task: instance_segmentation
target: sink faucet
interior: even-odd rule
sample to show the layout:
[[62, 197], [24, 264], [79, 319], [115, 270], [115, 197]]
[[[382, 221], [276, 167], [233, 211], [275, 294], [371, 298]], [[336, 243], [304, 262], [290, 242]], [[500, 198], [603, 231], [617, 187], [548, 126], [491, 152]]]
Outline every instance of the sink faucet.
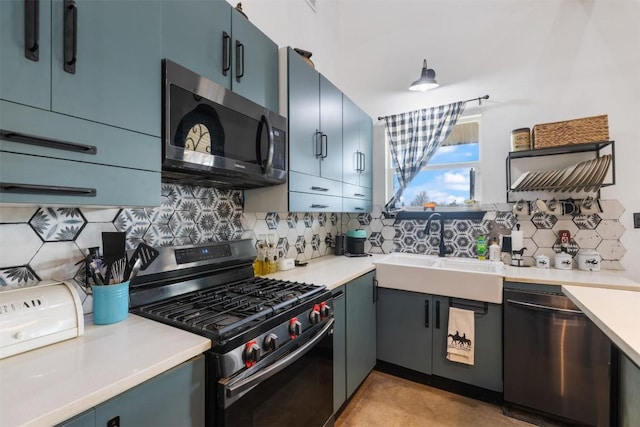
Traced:
[[444, 240], [444, 219], [440, 213], [434, 212], [428, 217], [424, 232], [425, 235], [428, 236], [430, 235], [430, 231], [431, 223], [433, 219], [439, 219], [440, 223], [439, 251], [439, 257], [445, 257], [446, 251]]

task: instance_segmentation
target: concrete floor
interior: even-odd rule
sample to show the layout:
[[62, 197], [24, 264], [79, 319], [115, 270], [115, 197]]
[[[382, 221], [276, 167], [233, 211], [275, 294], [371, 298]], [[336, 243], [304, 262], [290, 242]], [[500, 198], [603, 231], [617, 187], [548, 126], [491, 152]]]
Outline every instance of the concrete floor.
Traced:
[[336, 427], [414, 427], [423, 426], [480, 427], [521, 426], [531, 427], [531, 424], [503, 415], [501, 407], [461, 396], [373, 370], [336, 421]]

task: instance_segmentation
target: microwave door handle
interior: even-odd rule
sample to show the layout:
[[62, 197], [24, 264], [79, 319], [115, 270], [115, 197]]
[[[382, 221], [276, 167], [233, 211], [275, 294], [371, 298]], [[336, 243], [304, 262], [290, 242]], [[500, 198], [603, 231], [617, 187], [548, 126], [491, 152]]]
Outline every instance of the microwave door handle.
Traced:
[[[261, 167], [263, 174], [272, 167], [273, 158], [274, 150], [274, 137], [273, 130], [266, 116], [262, 115], [256, 138], [256, 155], [258, 163]], [[268, 146], [267, 153], [267, 157], [263, 162], [262, 155], [262, 131], [265, 126], [267, 130], [267, 140]]]

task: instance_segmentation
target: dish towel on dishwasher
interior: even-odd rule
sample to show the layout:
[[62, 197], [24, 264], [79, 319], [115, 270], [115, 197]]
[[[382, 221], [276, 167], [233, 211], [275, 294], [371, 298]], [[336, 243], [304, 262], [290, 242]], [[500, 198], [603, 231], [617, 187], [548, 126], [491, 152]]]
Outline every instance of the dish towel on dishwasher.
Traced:
[[449, 312], [448, 332], [447, 341], [447, 359], [454, 362], [469, 364], [474, 365], [475, 330], [474, 311], [461, 309], [450, 307]]

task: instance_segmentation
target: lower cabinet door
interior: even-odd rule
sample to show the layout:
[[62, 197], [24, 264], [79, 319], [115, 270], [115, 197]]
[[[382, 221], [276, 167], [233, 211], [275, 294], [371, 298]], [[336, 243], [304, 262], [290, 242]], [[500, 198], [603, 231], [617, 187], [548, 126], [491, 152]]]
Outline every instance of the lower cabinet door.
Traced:
[[[484, 304], [471, 300], [466, 307], [465, 300], [439, 296], [435, 296], [433, 344], [433, 374], [454, 380], [499, 392], [503, 392], [502, 369], [502, 306], [497, 304]], [[456, 302], [456, 307], [475, 311], [474, 364], [472, 365], [449, 361], [446, 357], [447, 349], [449, 314], [450, 301]]]
[[335, 322], [334, 325], [334, 355], [333, 359], [334, 379], [333, 384], [334, 388], [333, 399], [334, 401], [333, 406], [334, 414], [338, 411], [346, 400], [346, 312], [344, 287], [333, 290], [333, 310]]
[[95, 410], [96, 409], [92, 408], [60, 424], [56, 425], [56, 427], [96, 427]]
[[347, 397], [351, 396], [364, 380], [376, 364], [376, 313], [374, 281], [374, 273], [370, 272], [346, 284], [346, 321], [347, 331], [346, 336], [347, 372]]
[[204, 426], [205, 379], [204, 363], [204, 356], [201, 355], [191, 361], [182, 364], [96, 407], [96, 426], [134, 426], [138, 427], [175, 426]]
[[431, 319], [433, 311], [433, 296], [426, 294], [383, 288], [379, 288], [377, 306], [377, 359], [427, 374], [431, 374], [432, 358], [432, 333], [434, 325]]

